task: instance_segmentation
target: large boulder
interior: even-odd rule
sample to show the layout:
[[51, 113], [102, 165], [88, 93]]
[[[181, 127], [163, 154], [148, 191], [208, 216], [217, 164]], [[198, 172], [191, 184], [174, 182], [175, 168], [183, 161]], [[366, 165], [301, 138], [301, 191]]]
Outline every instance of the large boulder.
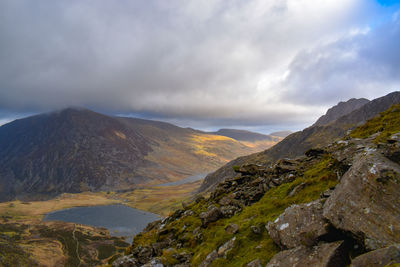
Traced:
[[274, 256], [271, 260], [265, 267], [300, 267], [304, 266], [323, 267], [338, 267], [345, 266], [348, 262], [348, 258], [344, 252], [343, 254], [344, 248], [343, 241], [340, 241], [332, 243], [325, 243], [315, 246], [311, 248], [303, 246], [298, 247], [290, 250], [286, 250], [282, 251]]
[[123, 256], [118, 258], [113, 262], [112, 266], [115, 267], [136, 267], [140, 266], [140, 265], [137, 260], [132, 256], [134, 255], [130, 255], [126, 256]]
[[211, 266], [212, 262], [216, 260], [219, 256], [218, 257], [218, 252], [215, 250], [213, 251], [209, 254], [207, 256], [204, 261], [199, 264], [199, 267], [207, 267]]
[[220, 219], [222, 216], [223, 215], [220, 209], [213, 205], [209, 206], [206, 212], [202, 212], [200, 215], [200, 217], [202, 221], [203, 226], [206, 227], [209, 223], [214, 222]]
[[360, 155], [355, 158], [353, 166], [348, 170], [342, 178], [341, 182], [335, 189], [324, 205], [323, 216], [329, 220], [336, 228], [350, 232], [358, 239], [363, 242], [367, 250], [373, 250], [385, 247], [395, 243], [400, 243], [400, 166], [381, 155], [377, 151], [369, 150], [364, 154]]
[[306, 204], [293, 205], [288, 208], [273, 222], [268, 223], [267, 228], [269, 234], [276, 244], [278, 244], [282, 249], [290, 248], [294, 248], [302, 245], [311, 246], [317, 242], [319, 237], [328, 233], [329, 224], [327, 222], [323, 217], [323, 200], [317, 200]]
[[400, 263], [400, 244], [396, 244], [388, 247], [372, 251], [368, 253], [359, 256], [352, 260], [352, 267], [383, 267], [392, 264], [396, 263]]

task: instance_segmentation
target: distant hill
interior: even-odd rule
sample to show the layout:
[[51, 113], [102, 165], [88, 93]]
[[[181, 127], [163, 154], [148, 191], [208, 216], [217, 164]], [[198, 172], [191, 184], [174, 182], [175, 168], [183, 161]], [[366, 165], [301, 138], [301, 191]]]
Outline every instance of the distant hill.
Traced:
[[276, 131], [278, 132], [273, 132], [268, 135], [274, 136], [281, 137], [283, 137], [284, 138], [293, 133], [292, 131]]
[[0, 127], [0, 202], [14, 198], [27, 199], [38, 199], [47, 198], [65, 192], [74, 192], [108, 190], [125, 190], [145, 184], [155, 184], [178, 180], [190, 175], [212, 171], [238, 156], [260, 151], [276, 143], [280, 139], [274, 139], [262, 144], [258, 142], [243, 142], [227, 136], [211, 134], [162, 122], [140, 119], [108, 116], [85, 109], [70, 108], [62, 110], [13, 121]]
[[221, 129], [216, 132], [212, 132], [212, 134], [220, 135], [230, 137], [237, 140], [242, 141], [257, 141], [266, 140], [270, 141], [274, 140], [274, 137], [270, 135], [266, 135], [249, 131], [244, 130], [228, 129]]
[[[216, 185], [227, 177], [234, 175], [233, 166], [242, 165], [245, 163], [260, 163], [273, 162], [281, 158], [294, 158], [301, 155], [310, 148], [317, 147], [322, 147], [345, 136], [346, 132], [364, 123], [378, 114], [386, 110], [394, 104], [400, 103], [400, 92], [394, 92], [371, 101], [364, 99], [351, 99], [347, 102], [343, 102], [332, 108], [312, 126], [307, 128], [302, 131], [296, 132], [290, 135], [274, 146], [264, 151], [247, 156], [240, 157], [230, 162], [216, 171], [208, 175], [205, 179], [199, 191], [202, 192], [212, 190]], [[356, 109], [351, 108], [351, 103], [360, 107]], [[349, 113], [344, 115], [345, 111]]]

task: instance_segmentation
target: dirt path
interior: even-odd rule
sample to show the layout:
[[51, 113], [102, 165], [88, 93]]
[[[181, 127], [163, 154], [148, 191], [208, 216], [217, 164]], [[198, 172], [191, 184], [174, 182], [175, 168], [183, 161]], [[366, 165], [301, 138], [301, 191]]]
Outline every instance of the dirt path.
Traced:
[[74, 240], [75, 240], [77, 245], [76, 246], [76, 252], [77, 258], [78, 258], [80, 262], [78, 266], [78, 267], [82, 264], [82, 260], [79, 255], [79, 241], [76, 239], [75, 234], [76, 228], [76, 224], [74, 224], [74, 226], [73, 235], [72, 235]]

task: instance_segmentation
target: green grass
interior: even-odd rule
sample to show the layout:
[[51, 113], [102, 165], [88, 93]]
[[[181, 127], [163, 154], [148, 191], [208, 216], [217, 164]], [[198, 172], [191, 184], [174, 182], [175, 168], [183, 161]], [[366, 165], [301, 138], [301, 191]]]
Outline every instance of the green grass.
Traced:
[[[231, 239], [233, 235], [227, 234], [225, 230], [226, 226], [233, 223], [238, 224], [240, 228], [236, 235], [236, 243], [233, 249], [228, 253], [226, 258], [219, 258], [213, 264], [213, 266], [243, 266], [253, 260], [258, 258], [265, 264], [280, 250], [269, 236], [264, 226], [270, 221], [274, 220], [288, 207], [293, 204], [306, 203], [318, 199], [322, 192], [334, 186], [338, 183], [337, 176], [335, 171], [341, 168], [338, 162], [328, 155], [309, 168], [294, 181], [269, 190], [260, 201], [251, 206], [245, 207], [241, 213], [230, 218], [222, 219], [208, 225], [207, 228], [200, 228], [203, 235], [203, 242], [196, 242], [193, 231], [201, 225], [199, 214], [206, 210], [208, 203], [204, 200], [199, 203], [195, 203], [189, 206], [189, 209], [193, 211], [194, 215], [181, 218], [170, 223], [166, 227], [170, 232], [174, 232], [174, 236], [182, 243], [184, 248], [178, 251], [194, 252], [192, 263], [194, 267], [200, 264], [208, 254]], [[136, 237], [134, 242], [135, 246], [142, 245], [148, 245], [152, 243], [161, 241], [168, 237], [168, 234], [162, 236], [158, 235], [156, 230], [140, 234]], [[287, 195], [293, 190], [291, 189], [304, 182], [307, 186], [295, 195], [291, 197]], [[259, 225], [264, 232], [260, 235], [255, 235], [251, 230], [252, 225]], [[171, 260], [171, 255], [164, 255], [165, 260]]]
[[108, 258], [112, 256], [116, 253], [116, 249], [115, 246], [108, 244], [103, 244], [97, 248], [98, 250], [98, 258], [101, 260]]
[[355, 129], [350, 135], [351, 137], [356, 138], [366, 138], [376, 133], [380, 134], [375, 138], [374, 142], [377, 143], [382, 142], [386, 142], [389, 137], [394, 134], [400, 132], [400, 104], [394, 105], [391, 108], [370, 120], [363, 125]]

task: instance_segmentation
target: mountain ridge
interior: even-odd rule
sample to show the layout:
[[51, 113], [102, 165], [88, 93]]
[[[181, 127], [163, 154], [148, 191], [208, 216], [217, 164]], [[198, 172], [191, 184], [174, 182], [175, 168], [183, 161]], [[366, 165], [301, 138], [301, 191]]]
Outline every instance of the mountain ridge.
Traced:
[[51, 197], [64, 192], [75, 193], [89, 190], [90, 191], [126, 190], [142, 184], [151, 183], [155, 184], [177, 180], [195, 174], [213, 170], [232, 159], [236, 155], [250, 154], [256, 151], [259, 146], [268, 147], [276, 141], [266, 142], [252, 146], [228, 137], [210, 134], [196, 130], [178, 127], [169, 123], [126, 117], [109, 116], [83, 108], [67, 108], [12, 121], [0, 127], [0, 200], [9, 200], [16, 197], [26, 199]]
[[[400, 104], [396, 104], [357, 127], [342, 138], [326, 146], [309, 149], [305, 154], [294, 159], [282, 158], [272, 164], [268, 161], [256, 163], [248, 162], [235, 168], [235, 174], [222, 182], [205, 197], [199, 196], [166, 218], [149, 224], [143, 232], [137, 235], [125, 255], [115, 260], [112, 266], [142, 266], [147, 264], [169, 266], [265, 266], [269, 267], [286, 266], [378, 266], [394, 266], [400, 262], [400, 226], [397, 222], [400, 215], [400, 162]], [[374, 107], [367, 108], [370, 112]]]
[[352, 98], [347, 101], [344, 102], [342, 101], [337, 104], [329, 109], [328, 110], [325, 115], [321, 116], [312, 126], [321, 126], [326, 125], [333, 122], [341, 117], [351, 113], [353, 111], [357, 109], [370, 102], [368, 99], [362, 98], [358, 99], [354, 98]]
[[287, 157], [292, 158], [299, 156], [312, 147], [325, 146], [332, 142], [341, 138], [351, 129], [365, 122], [380, 113], [388, 109], [391, 105], [400, 103], [400, 92], [392, 92], [392, 93], [373, 100], [354, 110], [348, 109], [349, 113], [343, 116], [330, 121], [325, 125], [313, 125], [301, 131], [296, 132], [288, 136], [272, 147], [261, 152], [250, 155], [237, 158], [207, 176], [198, 192], [204, 192], [212, 190], [216, 184], [222, 181], [227, 177], [234, 175], [233, 167], [248, 162], [256, 163], [260, 161], [263, 162], [266, 160], [272, 162], [281, 158]]

